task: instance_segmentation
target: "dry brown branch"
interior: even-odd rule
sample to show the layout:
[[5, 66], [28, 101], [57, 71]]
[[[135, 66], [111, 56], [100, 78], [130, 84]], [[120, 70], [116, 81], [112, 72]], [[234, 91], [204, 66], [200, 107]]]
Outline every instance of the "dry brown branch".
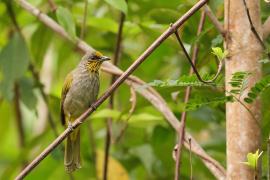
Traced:
[[217, 18], [208, 5], [205, 5], [204, 8], [204, 10], [206, 14], [209, 18], [213, 24], [223, 37], [225, 36], [225, 31], [223, 27], [223, 24], [219, 22]]
[[[176, 131], [179, 127], [179, 122], [175, 116], [169, 108], [167, 104], [164, 100], [153, 88], [149, 87], [149, 88], [138, 91], [138, 87], [140, 87], [145, 83], [138, 78], [134, 76], [129, 76], [125, 82], [136, 89], [138, 93], [145, 97], [148, 101], [152, 103], [155, 108], [163, 114], [166, 119], [173, 127]], [[42, 22], [47, 26], [64, 38], [74, 43], [62, 27], [60, 26], [53, 20], [45, 14], [38, 9], [34, 7], [25, 0], [17, 0], [16, 2], [23, 8], [38, 18]], [[202, 159], [204, 163], [215, 176], [221, 179], [226, 177], [226, 173], [223, 167], [216, 161], [210, 157], [190, 135], [187, 132], [185, 135], [185, 139], [192, 138], [192, 152], [198, 155], [203, 158]], [[104, 63], [101, 70], [120, 76], [123, 72], [118, 68], [109, 63]], [[83, 52], [95, 50], [83, 41], [77, 40], [76, 46]], [[44, 152], [38, 157], [45, 158], [50, 151], [48, 152]], [[61, 136], [55, 140], [55, 142], [64, 140], [65, 137]], [[64, 135], [69, 133], [69, 128], [63, 132]], [[57, 146], [53, 144], [48, 147], [53, 148]], [[21, 175], [26, 175], [30, 170]], [[35, 167], [39, 162], [35, 161]], [[190, 146], [185, 144], [187, 148]]]
[[262, 29], [263, 27], [263, 38], [264, 40], [267, 39], [267, 38], [270, 34], [270, 17], [268, 17], [266, 21], [264, 23]]
[[[107, 120], [107, 132], [105, 143], [105, 150], [103, 174], [103, 179], [106, 180], [107, 180], [107, 176], [109, 160], [109, 153], [112, 140], [112, 119], [110, 116]], [[125, 15], [122, 11], [120, 14], [120, 18], [119, 23], [117, 36], [116, 41], [115, 51], [114, 52], [113, 65], [117, 66], [120, 59], [121, 49], [122, 37], [123, 27], [125, 19]], [[112, 109], [114, 108], [114, 94], [113, 92], [109, 98], [109, 108]], [[112, 73], [111, 80], [110, 86], [111, 85], [115, 82], [116, 76], [113, 74]]]
[[[16, 119], [16, 123], [18, 132], [19, 146], [22, 150], [25, 146], [25, 132], [23, 126], [23, 121], [21, 109], [20, 104], [20, 95], [19, 84], [16, 82], [15, 81], [14, 88], [14, 106]], [[22, 162], [23, 167], [28, 163], [24, 161], [25, 162]]]
[[[180, 168], [181, 152], [183, 143], [185, 139], [184, 134], [185, 136], [186, 117], [187, 114], [185, 110], [181, 115], [181, 119], [180, 126], [178, 132], [178, 142], [176, 152], [176, 156], [175, 175], [175, 180], [179, 180]], [[192, 57], [190, 60], [195, 67], [196, 63], [199, 50], [199, 46], [198, 43], [196, 43], [193, 48]], [[200, 20], [197, 31], [197, 36], [199, 36], [202, 31], [204, 25], [205, 19], [205, 11], [202, 11]], [[190, 86], [186, 88], [185, 92], [184, 103], [186, 104], [189, 100], [189, 99], [191, 92], [191, 88]], [[189, 74], [192, 75], [193, 73], [193, 67], [190, 67], [190, 71]], [[189, 142], [190, 146], [191, 147], [191, 139]], [[195, 70], [197, 71], [196, 68]], [[179, 37], [178, 35], [177, 37]], [[190, 149], [191, 152], [191, 148]]]
[[86, 23], [88, 11], [88, 0], [85, 0], [84, 3], [84, 9], [83, 20], [81, 26], [81, 28], [80, 39], [82, 39], [83, 41], [85, 33], [86, 29]]
[[52, 0], [48, 0], [49, 5], [51, 9], [53, 12], [56, 11], [57, 7], [54, 1]]
[[135, 110], [137, 102], [137, 97], [135, 89], [131, 86], [130, 89], [130, 97], [131, 95], [129, 102], [130, 100], [131, 106], [131, 107], [128, 113], [127, 118], [123, 121], [125, 121], [125, 123], [123, 127], [112, 143], [116, 143], [120, 141], [120, 140], [123, 136], [125, 132], [128, 127], [128, 122]]
[[270, 134], [267, 140], [267, 162], [268, 160], [267, 169], [267, 178], [270, 179]]

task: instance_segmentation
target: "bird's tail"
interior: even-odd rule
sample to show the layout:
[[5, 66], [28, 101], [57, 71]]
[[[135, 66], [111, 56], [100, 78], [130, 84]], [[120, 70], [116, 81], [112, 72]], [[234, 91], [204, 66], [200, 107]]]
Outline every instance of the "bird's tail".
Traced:
[[65, 147], [65, 151], [64, 162], [65, 168], [68, 173], [71, 173], [77, 169], [81, 168], [80, 161], [80, 131], [79, 129], [75, 129], [73, 133], [70, 134], [67, 138], [66, 146]]

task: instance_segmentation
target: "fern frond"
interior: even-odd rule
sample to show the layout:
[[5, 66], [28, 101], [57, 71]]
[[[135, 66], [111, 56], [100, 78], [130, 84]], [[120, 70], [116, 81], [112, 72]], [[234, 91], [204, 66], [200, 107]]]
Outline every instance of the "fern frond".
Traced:
[[248, 96], [244, 98], [244, 101], [248, 103], [252, 103], [258, 96], [261, 93], [265, 90], [270, 87], [270, 75], [267, 76], [263, 78], [253, 86], [250, 90], [247, 95]]
[[236, 73], [232, 74], [232, 77], [229, 83], [230, 85], [231, 83], [232, 89], [231, 88], [230, 93], [237, 95], [241, 95], [242, 93], [246, 88], [247, 83], [248, 79], [248, 76], [251, 74], [248, 72], [244, 72], [244, 71], [242, 72], [234, 72]]
[[215, 106], [226, 103], [227, 102], [232, 102], [234, 101], [232, 96], [225, 96], [221, 97], [210, 98], [204, 97], [198, 97], [189, 101], [186, 105], [186, 109], [187, 111], [194, 110], [195, 110], [203, 106], [210, 105]]
[[[221, 86], [222, 77], [221, 76], [213, 83], [209, 83], [207, 84], [202, 82], [197, 79], [196, 75], [184, 75], [179, 78], [180, 79], [174, 80], [164, 80], [166, 81], [159, 80], [155, 80], [147, 84], [147, 85], [157, 87], [184, 87], [191, 86], [195, 87], [210, 86]], [[213, 75], [212, 75], [207, 74], [203, 76], [203, 78], [205, 81], [210, 80], [213, 78]]]

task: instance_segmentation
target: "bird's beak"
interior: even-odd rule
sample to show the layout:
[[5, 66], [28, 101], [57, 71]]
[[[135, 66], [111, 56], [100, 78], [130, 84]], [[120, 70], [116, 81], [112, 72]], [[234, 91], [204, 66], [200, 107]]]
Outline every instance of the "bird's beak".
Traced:
[[101, 61], [106, 61], [110, 60], [110, 58], [105, 56], [102, 56], [101, 59]]

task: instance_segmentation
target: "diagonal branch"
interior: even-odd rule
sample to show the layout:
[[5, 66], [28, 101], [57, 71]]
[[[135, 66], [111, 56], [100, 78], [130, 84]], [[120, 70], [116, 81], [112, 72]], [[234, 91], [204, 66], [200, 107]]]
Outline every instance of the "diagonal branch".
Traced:
[[204, 8], [204, 10], [206, 14], [209, 18], [213, 24], [222, 36], [225, 37], [225, 31], [223, 27], [223, 24], [219, 22], [219, 21], [208, 5], [205, 5]]
[[184, 46], [183, 42], [182, 42], [180, 37], [177, 31], [176, 30], [175, 34], [179, 44], [181, 47], [192, 68], [199, 81], [200, 81], [207, 84], [212, 83], [215, 81], [221, 72], [222, 68], [222, 64], [223, 64], [221, 60], [219, 60], [218, 69], [215, 75], [211, 80], [206, 80], [208, 81], [203, 80], [198, 71], [194, 63], [193, 63], [191, 58], [188, 53], [185, 47]]
[[264, 40], [267, 39], [267, 38], [270, 34], [270, 15], [264, 23], [262, 29], [263, 27], [263, 38]]
[[[172, 112], [165, 101], [153, 88], [149, 87], [149, 88], [138, 91], [138, 88], [145, 84], [142, 80], [134, 76], [129, 76], [125, 83], [131, 86], [136, 90], [151, 103], [156, 109], [162, 113], [168, 122], [176, 130], [178, 130], [179, 126], [178, 120]], [[208, 155], [192, 137], [186, 132], [185, 134], [185, 138], [187, 141], [190, 137], [192, 140], [192, 152], [199, 156], [212, 173], [218, 178], [224, 178], [226, 175], [224, 168], [216, 161]], [[65, 39], [70, 41], [74, 43], [62, 27], [57, 24], [56, 22], [36, 8], [24, 0], [17, 0], [17, 3], [23, 8], [38, 18], [42, 22]], [[103, 71], [114, 74], [120, 76], [123, 72], [118, 68], [109, 63], [104, 63], [102, 67]], [[76, 44], [77, 48], [84, 52], [94, 49], [83, 41], [77, 40]], [[21, 173], [21, 174], [18, 178], [22, 177], [29, 173], [34, 167], [28, 167], [28, 169]], [[49, 152], [43, 152], [39, 157], [45, 158]], [[34, 160], [38, 162], [33, 162], [35, 167], [41, 160]], [[56, 141], [60, 141], [64, 139], [64, 137], [59, 137]], [[185, 143], [185, 147], [189, 148], [189, 145]], [[58, 145], [51, 145], [52, 148]]]

